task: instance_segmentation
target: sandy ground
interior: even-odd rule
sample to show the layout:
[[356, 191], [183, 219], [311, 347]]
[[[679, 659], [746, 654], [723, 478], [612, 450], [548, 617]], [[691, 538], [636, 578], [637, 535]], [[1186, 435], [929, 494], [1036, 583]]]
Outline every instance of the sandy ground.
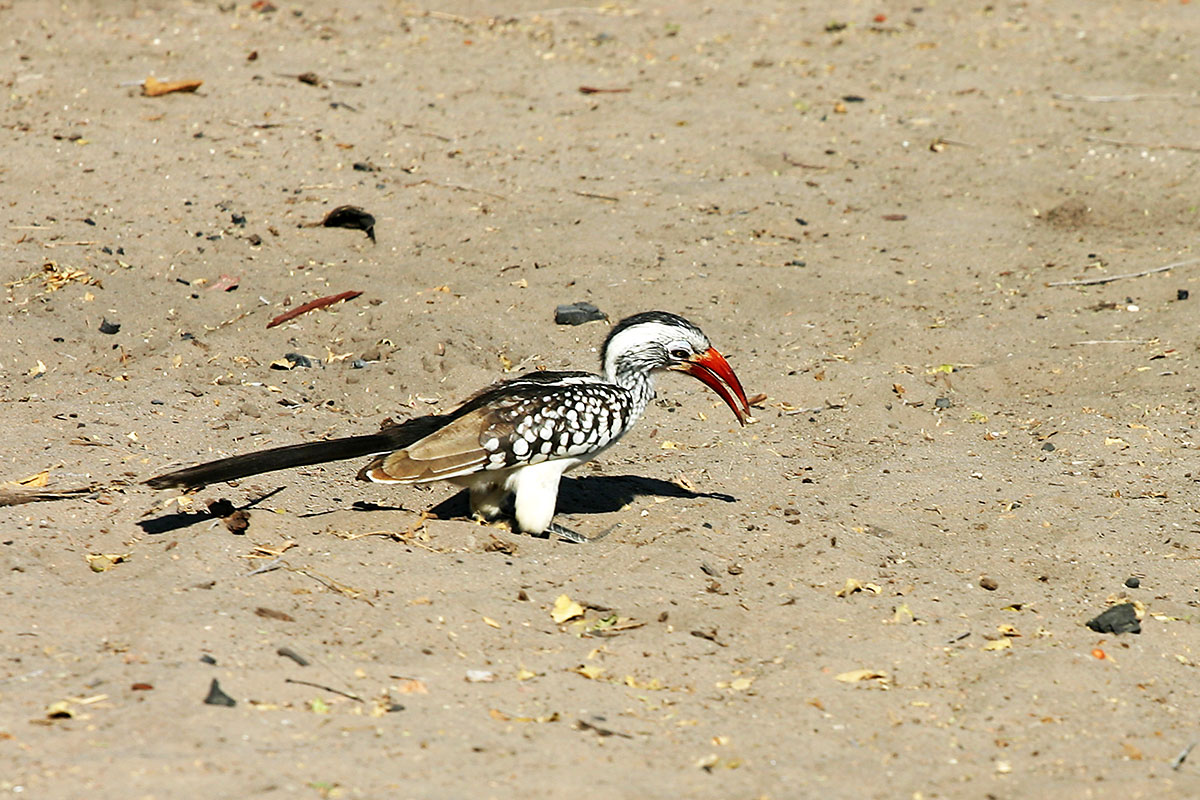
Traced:
[[[3, 480], [44, 479], [49, 490], [99, 486], [84, 497], [0, 508], [0, 791], [31, 797], [861, 798], [1197, 797], [1200, 755], [1177, 759], [1200, 736], [1197, 409], [1199, 9], [1185, 2], [689, 3], [548, 8], [537, 3], [301, 3], [9, 2], [0, 5], [3, 120], [0, 355]], [[183, 500], [136, 483], [168, 468], [256, 448], [376, 430], [380, 422], [442, 410], [511, 370], [593, 367], [608, 325], [555, 326], [554, 306], [587, 299], [614, 319], [657, 307], [699, 322], [761, 402], [746, 429], [699, 383], [670, 375], [640, 428], [562, 487], [560, 521], [605, 540], [579, 547], [474, 524], [451, 486], [393, 489], [354, 482], [357, 463], [331, 464], [218, 485]], [[1140, 604], [1142, 634], [1096, 634], [1083, 623], [1122, 599]], [[377, 244], [357, 230], [309, 226], [343, 203], [375, 215]], [[351, 290], [362, 296], [267, 330], [271, 318], [314, 298]], [[204, 80], [198, 92], [142, 96], [145, 77]], [[239, 534], [204, 509], [220, 498], [249, 513]], [[1140, 272], [1182, 262], [1177, 268], [1090, 285], [1052, 285]], [[272, 369], [288, 352], [314, 358], [311, 368]], [[551, 612], [563, 594], [582, 612], [557, 623]], [[214, 678], [235, 706], [204, 703]]]

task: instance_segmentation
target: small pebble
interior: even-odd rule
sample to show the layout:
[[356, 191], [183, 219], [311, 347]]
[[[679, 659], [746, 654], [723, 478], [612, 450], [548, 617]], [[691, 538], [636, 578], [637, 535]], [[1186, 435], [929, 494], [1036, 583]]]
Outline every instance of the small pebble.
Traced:
[[555, 323], [562, 325], [579, 325], [592, 321], [600, 321], [606, 319], [606, 315], [593, 304], [585, 301], [575, 303], [558, 305], [555, 310]]
[[949, 398], [945, 397], [940, 397], [935, 400], [935, 406], [940, 409], [945, 409], [951, 407], [951, 402]]
[[314, 360], [302, 354], [291, 352], [285, 354], [284, 358], [296, 367], [305, 368], [312, 368], [314, 365]]
[[986, 576], [980, 578], [979, 585], [984, 589], [990, 591], [995, 591], [1000, 586], [996, 579]]
[[1176, 299], [1180, 301], [1189, 299], [1189, 290], [1185, 289], [1177, 289], [1177, 295]]
[[363, 369], [368, 366], [369, 362], [365, 360], [360, 358], [355, 358], [350, 363], [351, 368], [356, 369]]
[[1140, 587], [1140, 579], [1135, 576], [1131, 576], [1125, 580], [1124, 585], [1128, 588], [1135, 589]]
[[1047, 442], [1042, 445], [1041, 450], [1048, 452], [1052, 452], [1056, 450], [1056, 446], [1051, 442]]
[[203, 702], [206, 704], [213, 705], [232, 707], [236, 705], [236, 701], [231, 697], [221, 690], [218, 681], [214, 678], [211, 682], [209, 691]]
[[108, 335], [116, 334], [120, 329], [120, 323], [111, 322], [104, 318], [99, 327], [99, 331], [104, 334], [110, 334]]
[[1101, 614], [1086, 623], [1088, 628], [1099, 633], [1111, 633], [1117, 635], [1128, 633], [1141, 634], [1141, 628], [1135, 607], [1132, 603], [1124, 603], [1109, 608]]

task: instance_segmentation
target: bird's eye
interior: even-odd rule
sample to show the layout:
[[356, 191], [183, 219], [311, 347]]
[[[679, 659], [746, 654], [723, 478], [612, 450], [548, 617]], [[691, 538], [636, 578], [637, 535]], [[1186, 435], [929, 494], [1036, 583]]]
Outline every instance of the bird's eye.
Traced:
[[691, 355], [690, 351], [681, 347], [675, 347], [670, 350], [670, 356], [675, 359], [682, 360], [688, 359]]

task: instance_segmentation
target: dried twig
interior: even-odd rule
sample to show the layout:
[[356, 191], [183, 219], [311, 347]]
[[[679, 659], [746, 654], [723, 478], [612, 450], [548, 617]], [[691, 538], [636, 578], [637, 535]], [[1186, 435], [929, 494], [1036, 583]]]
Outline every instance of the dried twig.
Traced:
[[573, 194], [583, 197], [598, 199], [613, 202], [619, 202], [619, 197], [597, 193], [578, 190], [572, 190]]
[[93, 486], [64, 490], [48, 490], [44, 488], [14, 485], [0, 485], [0, 507], [35, 502], [51, 501], [76, 498], [97, 492], [101, 487]]
[[1086, 279], [1053, 282], [1046, 284], [1051, 287], [1068, 286], [1079, 286], [1103, 284], [1129, 278], [1136, 278], [1167, 271], [1176, 268], [1200, 262], [1200, 258], [1193, 258], [1138, 272]]
[[1200, 740], [1190, 742], [1172, 761], [1170, 767], [1174, 770], [1178, 770], [1182, 765], [1196, 745], [1200, 744]]
[[1073, 342], [1071, 346], [1099, 345], [1104, 344], [1149, 344], [1152, 340], [1123, 339], [1125, 340], [1086, 340]]
[[322, 308], [357, 297], [363, 293], [359, 291], [348, 291], [339, 294], [322, 297], [309, 302], [276, 317], [269, 322], [266, 327], [271, 328], [293, 319], [310, 311]]
[[1129, 147], [1137, 147], [1147, 149], [1168, 149], [1192, 152], [1200, 152], [1200, 145], [1193, 145], [1162, 143], [1144, 143], [1133, 141], [1119, 140], [1093, 136], [1085, 136], [1084, 140], [1116, 146]]
[[361, 697], [352, 693], [309, 681], [286, 678], [284, 682], [288, 683], [313, 687], [336, 694], [343, 696], [361, 703], [365, 702]]
[[286, 566], [285, 559], [281, 556], [245, 574], [245, 577], [248, 577], [269, 572]]
[[785, 151], [781, 156], [781, 157], [784, 162], [790, 166], [808, 169], [823, 170], [830, 169], [826, 166], [806, 163], [793, 158]]
[[401, 123], [401, 127], [409, 130], [413, 130], [422, 135], [431, 137], [445, 142], [449, 142], [453, 141], [452, 137], [444, 135], [424, 129], [413, 123]]
[[365, 596], [365, 592], [337, 581], [313, 570], [303, 568], [290, 568], [292, 572], [303, 575], [323, 584], [329, 589], [351, 599], [361, 599], [369, 605], [374, 605]]
[[1121, 102], [1147, 100], [1174, 99], [1185, 96], [1178, 94], [1150, 94], [1146, 93], [1123, 95], [1077, 95], [1058, 92], [1052, 94], [1054, 99], [1070, 101], [1099, 102]]
[[402, 185], [405, 189], [424, 185], [428, 185], [462, 191], [480, 193], [497, 199], [508, 200], [507, 196], [467, 185], [448, 182], [441, 182], [428, 179], [418, 181]]

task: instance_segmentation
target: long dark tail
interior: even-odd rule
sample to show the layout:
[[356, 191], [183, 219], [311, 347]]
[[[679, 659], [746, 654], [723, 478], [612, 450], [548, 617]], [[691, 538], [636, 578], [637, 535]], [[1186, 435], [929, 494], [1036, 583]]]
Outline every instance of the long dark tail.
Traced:
[[407, 447], [439, 427], [443, 419], [439, 415], [414, 419], [384, 428], [380, 433], [285, 446], [229, 457], [149, 478], [144, 484], [154, 488], [177, 488], [190, 489], [218, 482], [234, 480], [263, 473], [384, 453]]

